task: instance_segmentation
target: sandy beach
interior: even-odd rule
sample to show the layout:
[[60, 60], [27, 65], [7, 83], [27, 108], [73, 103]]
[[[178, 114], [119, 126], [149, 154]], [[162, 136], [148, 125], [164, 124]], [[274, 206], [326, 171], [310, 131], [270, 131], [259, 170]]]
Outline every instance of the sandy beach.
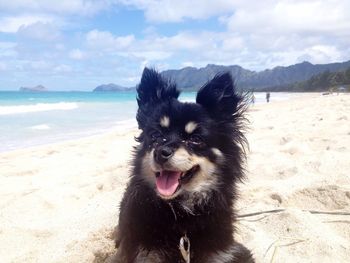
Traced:
[[[324, 96], [315, 93], [298, 96], [289, 100], [252, 106], [247, 115], [251, 126], [246, 135], [250, 145], [247, 161], [247, 179], [240, 186], [240, 198], [236, 206], [239, 215], [236, 238], [252, 250], [257, 262], [350, 262], [350, 214], [350, 182], [350, 95], [341, 94]], [[131, 131], [110, 133], [78, 140], [8, 152], [0, 154], [0, 262], [46, 262], [104, 262], [114, 251], [112, 236], [114, 227], [118, 222], [118, 207], [127, 181], [134, 137], [137, 133], [136, 128]], [[249, 216], [243, 215], [278, 209], [282, 210]]]

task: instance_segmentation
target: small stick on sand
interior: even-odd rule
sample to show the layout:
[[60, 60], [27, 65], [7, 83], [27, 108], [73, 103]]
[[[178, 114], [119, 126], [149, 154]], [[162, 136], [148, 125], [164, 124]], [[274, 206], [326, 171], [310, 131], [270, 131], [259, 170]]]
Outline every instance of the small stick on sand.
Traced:
[[350, 212], [339, 212], [325, 211], [309, 210], [301, 210], [303, 211], [310, 212], [312, 214], [322, 214], [337, 215], [350, 215]]
[[285, 211], [287, 209], [276, 209], [274, 210], [269, 210], [257, 212], [245, 214], [238, 215], [237, 218], [241, 218], [254, 216], [263, 214], [272, 213], [276, 213]]
[[274, 247], [271, 258], [270, 263], [273, 263], [275, 258], [276, 253], [277, 255], [277, 250], [282, 247], [292, 246], [293, 245], [303, 242], [307, 241], [309, 239], [302, 239], [287, 237], [283, 237], [283, 239], [287, 239], [294, 240], [293, 242], [285, 244], [275, 245], [277, 243], [282, 240], [279, 240], [281, 239], [276, 240], [270, 244], [266, 251], [264, 255], [265, 258], [268, 252], [271, 248], [272, 247]]
[[[273, 213], [277, 213], [286, 211], [286, 209], [275, 209], [273, 210], [269, 210], [257, 212], [245, 214], [238, 215], [237, 218], [242, 218], [254, 216], [264, 214]], [[301, 210], [304, 212], [308, 212], [312, 214], [319, 214], [336, 215], [350, 215], [350, 212], [339, 212], [327, 211], [309, 210]]]

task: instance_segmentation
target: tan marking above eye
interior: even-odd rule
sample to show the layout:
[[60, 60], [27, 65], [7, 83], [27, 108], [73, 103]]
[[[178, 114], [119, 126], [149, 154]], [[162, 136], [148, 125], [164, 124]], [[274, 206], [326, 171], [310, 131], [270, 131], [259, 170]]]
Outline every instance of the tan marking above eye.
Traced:
[[170, 120], [168, 116], [163, 116], [162, 118], [161, 116], [160, 122], [160, 126], [164, 128], [168, 128], [170, 125]]
[[212, 151], [216, 156], [221, 157], [223, 156], [223, 154], [219, 149], [215, 148], [211, 148]]
[[197, 128], [198, 124], [192, 121], [191, 121], [187, 123], [185, 127], [185, 131], [189, 134], [190, 134]]

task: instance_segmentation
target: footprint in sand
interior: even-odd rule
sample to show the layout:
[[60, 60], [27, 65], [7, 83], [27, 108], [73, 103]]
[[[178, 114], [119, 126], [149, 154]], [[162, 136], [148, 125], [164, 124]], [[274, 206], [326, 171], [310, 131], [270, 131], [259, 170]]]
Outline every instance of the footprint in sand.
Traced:
[[32, 189], [29, 189], [25, 191], [22, 193], [21, 192], [21, 196], [26, 196], [38, 191], [39, 189], [40, 188], [36, 188]]
[[297, 174], [298, 172], [298, 168], [296, 167], [290, 167], [292, 168], [285, 169], [278, 172], [278, 177], [279, 179], [283, 179], [291, 177]]
[[21, 171], [15, 174], [15, 176], [31, 176], [36, 175], [39, 170], [38, 169], [34, 169], [32, 170], [27, 170]]
[[350, 199], [350, 192], [348, 191], [345, 193], [346, 197]]
[[308, 163], [308, 167], [315, 171], [319, 171], [320, 165], [321, 167], [321, 162], [315, 161], [311, 161], [309, 162]]
[[280, 140], [280, 145], [284, 145], [290, 142], [291, 140], [292, 142], [292, 138], [290, 137], [282, 137]]
[[337, 148], [337, 151], [340, 152], [346, 152], [347, 150], [347, 148], [345, 147], [341, 147]]
[[38, 229], [39, 230], [32, 230], [32, 234], [37, 237], [40, 238], [48, 238], [52, 237], [54, 233], [50, 231], [46, 230], [42, 230]]
[[281, 152], [287, 153], [291, 155], [294, 155], [299, 152], [299, 149], [296, 147], [290, 147], [286, 149]]
[[46, 155], [52, 155], [58, 153], [58, 151], [56, 150], [51, 149], [45, 152], [47, 153], [40, 158], [44, 158], [48, 156]]
[[338, 121], [341, 120], [348, 120], [348, 117], [344, 115], [345, 116], [342, 116], [337, 119]]
[[54, 209], [56, 208], [56, 205], [53, 203], [49, 201], [43, 201], [43, 203], [42, 204], [45, 209], [51, 209], [49, 210]]
[[274, 200], [278, 201], [279, 204], [283, 203], [282, 202], [282, 198], [279, 194], [275, 193], [274, 193], [270, 195], [270, 198]]
[[286, 198], [286, 204], [296, 207], [300, 209], [315, 210], [317, 209], [322, 210], [331, 210], [348, 209], [350, 208], [349, 197], [349, 192], [342, 188], [336, 185], [326, 185], [324, 186], [305, 188], [295, 192]]

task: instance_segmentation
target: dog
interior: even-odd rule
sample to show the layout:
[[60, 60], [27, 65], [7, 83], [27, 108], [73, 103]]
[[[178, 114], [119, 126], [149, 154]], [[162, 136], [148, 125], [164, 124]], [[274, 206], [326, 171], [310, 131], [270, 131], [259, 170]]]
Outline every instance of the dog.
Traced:
[[135, 139], [139, 144], [135, 147], [131, 176], [121, 203], [116, 244], [118, 249], [113, 262], [122, 263], [148, 262], [153, 263], [231, 263], [236, 262], [253, 263], [254, 259], [250, 251], [234, 239], [234, 229], [235, 213], [233, 207], [237, 194], [236, 185], [244, 176], [245, 147], [246, 141], [243, 133], [245, 121], [244, 114], [245, 107], [244, 96], [238, 95], [232, 78], [229, 73], [218, 74], [197, 91], [196, 102], [181, 102], [177, 99], [180, 93], [175, 84], [153, 69], [145, 68], [140, 83], [137, 87], [137, 95], [138, 109], [136, 117], [141, 134]]

